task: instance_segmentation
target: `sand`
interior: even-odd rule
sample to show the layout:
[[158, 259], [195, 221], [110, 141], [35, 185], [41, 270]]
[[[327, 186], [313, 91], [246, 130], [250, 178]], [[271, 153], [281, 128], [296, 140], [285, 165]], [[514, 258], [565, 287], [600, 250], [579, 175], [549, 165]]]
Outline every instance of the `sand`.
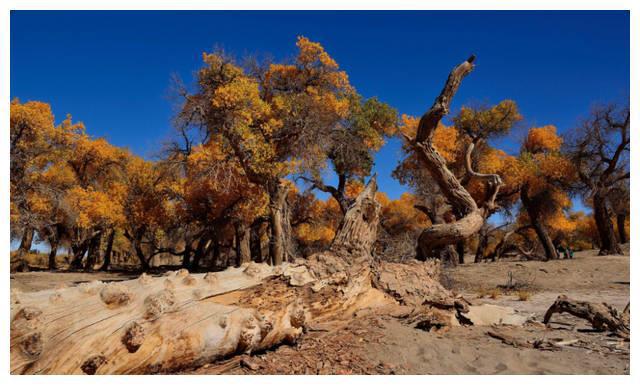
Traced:
[[[206, 365], [188, 374], [323, 374], [629, 374], [629, 343], [601, 332], [594, 332], [586, 321], [565, 315], [555, 315], [547, 328], [537, 321], [521, 327], [509, 326], [487, 326], [455, 327], [445, 330], [428, 332], [414, 328], [400, 317], [362, 310], [356, 317], [327, 325], [316, 325], [294, 346], [286, 346], [251, 356], [245, 355], [222, 362]], [[504, 261], [477, 264], [469, 263], [446, 271], [445, 284], [475, 304], [488, 304], [512, 307], [538, 321], [559, 294], [579, 300], [608, 303], [621, 309], [629, 302], [629, 248], [626, 244], [624, 256], [597, 256], [595, 251], [576, 252], [574, 259], [545, 262], [531, 261]], [[11, 287], [25, 292], [55, 287], [60, 284], [72, 285], [93, 280], [118, 280], [132, 278], [125, 274], [99, 273], [64, 273], [33, 272], [11, 274]], [[488, 335], [488, 331], [495, 331], [524, 343], [538, 341], [542, 348], [512, 346]], [[509, 284], [516, 285], [531, 296], [525, 301], [519, 300], [517, 293], [495, 288]], [[547, 350], [556, 343], [554, 350]]]

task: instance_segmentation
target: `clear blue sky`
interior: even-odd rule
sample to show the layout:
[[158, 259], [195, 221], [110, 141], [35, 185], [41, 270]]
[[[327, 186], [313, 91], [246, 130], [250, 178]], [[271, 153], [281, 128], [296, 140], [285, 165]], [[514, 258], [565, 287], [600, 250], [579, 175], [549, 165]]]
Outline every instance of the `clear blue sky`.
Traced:
[[[478, 56], [476, 69], [464, 82], [453, 103], [453, 111], [467, 103], [495, 103], [507, 98], [516, 100], [526, 120], [523, 126], [555, 124], [561, 132], [573, 127], [594, 103], [623, 99], [629, 95], [630, 67], [629, 13], [624, 11], [570, 12], [231, 12], [200, 11], [196, 12], [57, 12], [13, 11], [11, 17], [11, 97], [50, 102], [58, 121], [70, 112], [75, 119], [83, 121], [92, 135], [103, 136], [116, 145], [129, 147], [136, 154], [151, 158], [171, 132], [172, 103], [168, 98], [171, 73], [177, 73], [188, 82], [201, 64], [201, 53], [218, 46], [235, 55], [271, 53], [277, 60], [295, 55], [295, 36], [302, 35], [320, 42], [348, 73], [353, 85], [366, 97], [376, 96], [394, 106], [402, 113], [420, 115], [430, 106], [452, 67], [474, 53]], [[400, 158], [400, 143], [393, 139], [377, 155], [375, 168], [379, 175], [380, 187], [394, 199], [406, 190], [389, 176]], [[523, 131], [517, 131], [495, 144], [509, 152], [516, 152]]]

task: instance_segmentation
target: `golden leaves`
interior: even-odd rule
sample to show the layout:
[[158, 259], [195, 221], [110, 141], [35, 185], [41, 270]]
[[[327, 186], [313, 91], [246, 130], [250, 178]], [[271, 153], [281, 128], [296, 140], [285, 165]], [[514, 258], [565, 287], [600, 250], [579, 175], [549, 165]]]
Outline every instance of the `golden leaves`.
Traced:
[[547, 125], [547, 126], [531, 128], [529, 131], [524, 143], [524, 149], [529, 152], [534, 153], [549, 151], [559, 151], [563, 141], [561, 137], [557, 135], [555, 126], [551, 125]]

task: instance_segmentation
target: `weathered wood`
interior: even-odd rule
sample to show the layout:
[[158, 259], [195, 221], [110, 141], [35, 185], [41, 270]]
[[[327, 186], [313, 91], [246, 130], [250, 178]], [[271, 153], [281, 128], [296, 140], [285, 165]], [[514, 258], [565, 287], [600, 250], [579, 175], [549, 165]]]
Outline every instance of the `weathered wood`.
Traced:
[[566, 296], [560, 295], [547, 311], [545, 314], [543, 322], [548, 325], [554, 313], [567, 313], [579, 318], [587, 320], [596, 330], [603, 331], [608, 331], [622, 338], [629, 338], [630, 330], [629, 304], [622, 313], [606, 303], [592, 303], [584, 301], [578, 301], [570, 299]]
[[452, 70], [440, 94], [436, 99], [431, 107], [420, 119], [415, 139], [406, 138], [418, 155], [421, 162], [431, 175], [450, 204], [463, 215], [455, 222], [434, 224], [423, 231], [418, 240], [417, 253], [418, 259], [435, 258], [438, 254], [438, 250], [466, 239], [477, 232], [481, 227], [488, 215], [495, 210], [495, 199], [502, 182], [497, 174], [483, 174], [476, 172], [471, 168], [470, 159], [475, 146], [475, 141], [468, 146], [466, 157], [466, 165], [468, 176], [482, 179], [486, 181], [490, 192], [488, 200], [480, 207], [447, 166], [445, 159], [438, 153], [433, 144], [433, 137], [436, 129], [442, 118], [448, 114], [451, 101], [464, 78], [473, 70], [475, 57], [472, 56]]
[[350, 208], [330, 250], [312, 255], [307, 260], [275, 266], [255, 263], [248, 263], [216, 273], [190, 274], [185, 268], [156, 278], [145, 274], [134, 280], [106, 284], [97, 281], [74, 287], [30, 293], [13, 293], [11, 300], [11, 330], [10, 373], [75, 374], [108, 374], [173, 372], [230, 357], [271, 348], [279, 344], [295, 342], [310, 321], [318, 322], [352, 315], [357, 309], [401, 303], [419, 303], [424, 299], [434, 302], [452, 303], [452, 295], [435, 280], [438, 263], [421, 265], [422, 270], [412, 272], [413, 266], [379, 263], [372, 258], [371, 250], [379, 218], [380, 206], [374, 199], [376, 187], [373, 179]]

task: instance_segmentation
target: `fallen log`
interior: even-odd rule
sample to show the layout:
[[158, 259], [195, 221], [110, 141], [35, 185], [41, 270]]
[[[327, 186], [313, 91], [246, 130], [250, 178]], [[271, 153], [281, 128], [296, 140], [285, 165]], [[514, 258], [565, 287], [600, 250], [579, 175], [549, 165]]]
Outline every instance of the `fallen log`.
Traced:
[[380, 205], [375, 201], [376, 181], [372, 179], [347, 212], [334, 241], [329, 250], [313, 255], [306, 260], [275, 266], [253, 263], [215, 273], [191, 274], [184, 269], [157, 278], [144, 274], [137, 279], [112, 283], [92, 282], [73, 287], [29, 293], [12, 293], [11, 306], [10, 370], [12, 374], [121, 374], [174, 372], [296, 341], [311, 320], [315, 322], [347, 316], [362, 308], [401, 303], [416, 304], [423, 301], [453, 303], [453, 295], [436, 281], [438, 264], [409, 265], [387, 264], [375, 261], [371, 254], [379, 219]]
[[615, 308], [605, 303], [593, 303], [573, 300], [564, 295], [560, 295], [550, 307], [545, 314], [543, 322], [547, 325], [554, 314], [567, 313], [590, 322], [593, 328], [599, 331], [608, 331], [617, 336], [628, 340], [630, 333], [629, 305], [626, 306], [624, 311], [620, 312]]

